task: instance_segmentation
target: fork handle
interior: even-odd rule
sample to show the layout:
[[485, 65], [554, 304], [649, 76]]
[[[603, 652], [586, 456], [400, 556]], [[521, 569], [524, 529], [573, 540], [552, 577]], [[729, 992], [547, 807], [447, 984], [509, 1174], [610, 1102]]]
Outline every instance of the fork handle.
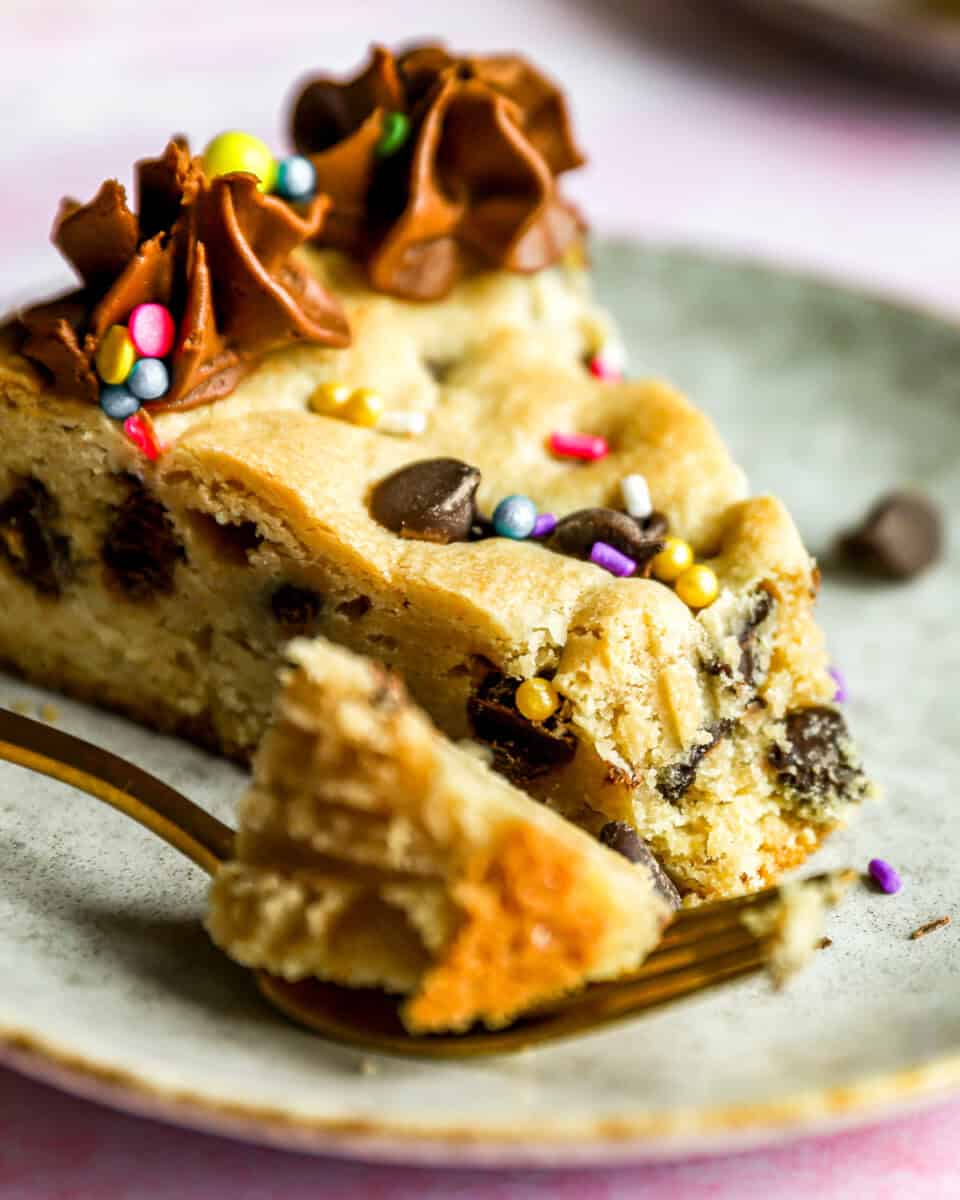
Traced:
[[115, 755], [69, 734], [39, 722], [0, 708], [0, 759], [59, 780], [91, 795], [125, 814], [154, 833], [210, 874], [233, 855], [234, 830], [152, 775]]

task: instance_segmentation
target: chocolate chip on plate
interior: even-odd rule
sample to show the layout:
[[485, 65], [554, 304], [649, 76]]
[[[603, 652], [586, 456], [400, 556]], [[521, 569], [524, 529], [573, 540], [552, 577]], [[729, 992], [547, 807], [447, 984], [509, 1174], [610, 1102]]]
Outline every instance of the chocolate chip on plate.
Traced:
[[675, 909], [680, 906], [680, 894], [647, 843], [630, 825], [623, 821], [610, 821], [601, 828], [598, 838], [602, 843], [623, 856], [631, 862], [648, 870], [655, 888]]
[[784, 722], [784, 738], [771, 748], [769, 757], [781, 783], [805, 798], [814, 800], [836, 794], [853, 799], [859, 799], [866, 783], [852, 752], [846, 725], [841, 714], [834, 709], [824, 706], [812, 706], [788, 712]]
[[849, 562], [872, 574], [893, 579], [908, 579], [918, 574], [939, 560], [943, 552], [944, 531], [942, 513], [928, 498], [919, 493], [895, 491], [879, 499], [870, 510], [860, 525], [841, 536], [838, 546], [840, 552]]
[[482, 476], [476, 468], [453, 458], [433, 458], [412, 463], [396, 471], [374, 486], [370, 499], [370, 509], [374, 518], [382, 525], [403, 537], [445, 544], [468, 540], [477, 518], [475, 496]]
[[[644, 568], [663, 547], [662, 537], [659, 532], [659, 522], [652, 523], [650, 531], [639, 521], [625, 513], [613, 509], [598, 507], [578, 510], [560, 519], [553, 532], [544, 544], [556, 552], [583, 559], [588, 559], [593, 545], [599, 541], [611, 546], [637, 563], [638, 573], [643, 574]], [[649, 523], [654, 515], [644, 520]]]

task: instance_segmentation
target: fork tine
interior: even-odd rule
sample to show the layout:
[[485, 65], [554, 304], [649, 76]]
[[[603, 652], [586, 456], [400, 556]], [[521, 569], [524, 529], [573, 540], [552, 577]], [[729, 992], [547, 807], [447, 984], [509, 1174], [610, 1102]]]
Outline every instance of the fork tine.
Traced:
[[739, 948], [689, 963], [681, 968], [658, 975], [632, 977], [592, 986], [578, 996], [542, 1015], [537, 1022], [537, 1032], [551, 1038], [582, 1030], [592, 1029], [633, 1014], [706, 990], [726, 981], [762, 970], [767, 962], [767, 947], [755, 939]]
[[643, 964], [627, 978], [648, 978], [684, 967], [757, 943], [758, 939], [745, 927], [741, 927], [710, 934], [702, 939], [684, 944], [661, 947], [649, 956]]

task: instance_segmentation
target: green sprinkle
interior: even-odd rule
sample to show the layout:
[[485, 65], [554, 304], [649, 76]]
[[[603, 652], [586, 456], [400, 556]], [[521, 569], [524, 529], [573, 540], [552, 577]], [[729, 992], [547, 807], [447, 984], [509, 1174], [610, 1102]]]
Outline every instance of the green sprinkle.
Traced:
[[375, 147], [376, 154], [381, 157], [388, 157], [393, 155], [403, 147], [410, 135], [410, 121], [406, 114], [398, 111], [389, 111], [384, 115], [381, 136]]

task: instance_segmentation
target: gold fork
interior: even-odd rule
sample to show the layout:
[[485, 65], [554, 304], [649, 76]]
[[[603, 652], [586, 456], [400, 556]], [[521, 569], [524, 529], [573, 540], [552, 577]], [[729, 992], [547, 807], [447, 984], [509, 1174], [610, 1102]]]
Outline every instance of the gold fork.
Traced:
[[[399, 1000], [378, 991], [341, 987], [316, 980], [289, 982], [259, 970], [255, 975], [262, 995], [287, 1017], [329, 1040], [370, 1051], [433, 1059], [462, 1059], [514, 1052], [584, 1033], [760, 970], [769, 961], [772, 935], [750, 916], [770, 911], [783, 895], [780, 888], [679, 912], [667, 929], [661, 943], [636, 972], [609, 983], [594, 984], [501, 1030], [425, 1036], [408, 1034], [399, 1019]], [[141, 769], [111, 753], [57, 729], [0, 708], [0, 758], [62, 781], [103, 801], [152, 831], [211, 875], [233, 855], [234, 831], [178, 792]], [[802, 885], [820, 888], [828, 902], [834, 902], [855, 873], [840, 872], [812, 877]]]

